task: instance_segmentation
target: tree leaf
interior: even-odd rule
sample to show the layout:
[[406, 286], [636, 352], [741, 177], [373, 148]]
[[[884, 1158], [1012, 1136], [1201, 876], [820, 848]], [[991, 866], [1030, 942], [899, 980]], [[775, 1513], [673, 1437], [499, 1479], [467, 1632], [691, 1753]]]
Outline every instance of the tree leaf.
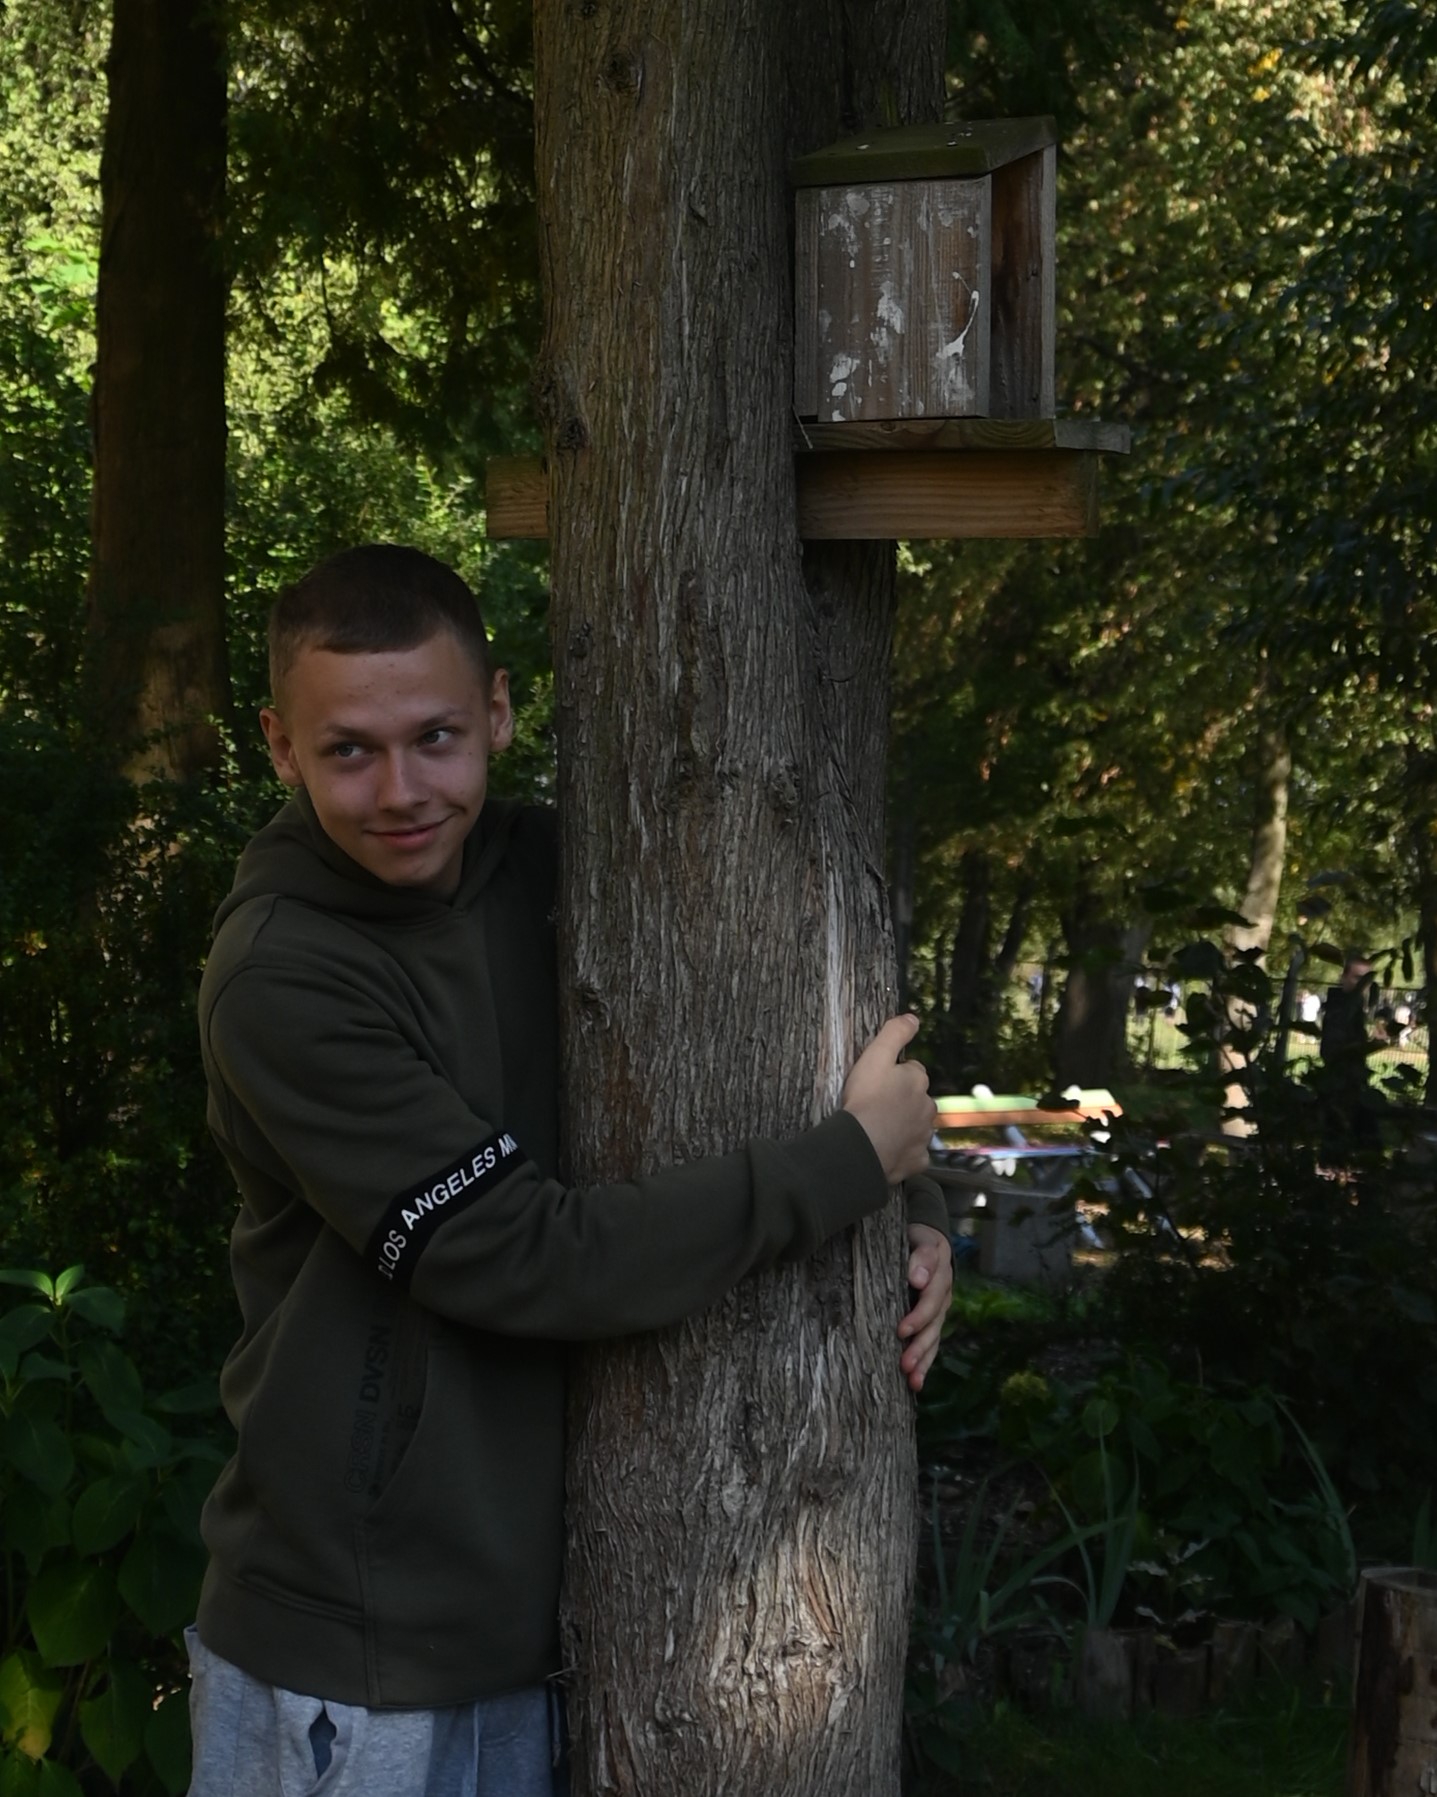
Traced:
[[1225, 958], [1220, 947], [1211, 941], [1197, 940], [1184, 945], [1172, 958], [1173, 971], [1182, 979], [1214, 980], [1220, 977], [1225, 967]]
[[54, 1721], [63, 1696], [63, 1680], [44, 1665], [39, 1654], [20, 1650], [7, 1656], [0, 1663], [0, 1712], [4, 1712], [4, 1742], [37, 1759], [44, 1755], [50, 1745]]
[[107, 1419], [124, 1438], [124, 1457], [127, 1464], [136, 1469], [158, 1467], [166, 1464], [174, 1457], [173, 1437], [162, 1423], [138, 1410], [113, 1409], [106, 1412]]
[[19, 1378], [27, 1384], [49, 1381], [68, 1382], [72, 1376], [72, 1370], [66, 1363], [52, 1356], [36, 1351], [25, 1355], [18, 1369]]
[[112, 1333], [118, 1333], [123, 1327], [125, 1316], [125, 1304], [123, 1298], [110, 1287], [96, 1286], [76, 1290], [68, 1301], [69, 1311]]
[[192, 1753], [187, 1695], [183, 1692], [173, 1692], [164, 1698], [152, 1714], [145, 1730], [145, 1750], [151, 1764], [170, 1797], [182, 1797], [190, 1781]]
[[47, 1552], [53, 1548], [69, 1548], [71, 1541], [71, 1506], [65, 1497], [48, 1496], [29, 1484], [17, 1484], [5, 1497], [3, 1516], [4, 1541], [7, 1549], [20, 1555], [29, 1574], [37, 1572]]
[[49, 1666], [79, 1665], [103, 1652], [120, 1613], [113, 1572], [109, 1566], [71, 1559], [44, 1566], [28, 1586], [26, 1611], [37, 1646]]
[[133, 1363], [114, 1342], [90, 1341], [82, 1344], [76, 1356], [82, 1379], [100, 1407], [108, 1415], [113, 1411], [138, 1411], [143, 1405], [143, 1393], [139, 1375]]
[[213, 1486], [216, 1474], [215, 1464], [208, 1461], [192, 1461], [164, 1479], [161, 1489], [161, 1499], [166, 1515], [180, 1536], [186, 1539], [198, 1539], [201, 1510]]
[[35, 1797], [39, 1787], [40, 1763], [18, 1750], [0, 1749], [0, 1797]]
[[75, 1503], [72, 1524], [74, 1546], [82, 1555], [102, 1554], [133, 1532], [139, 1521], [148, 1488], [146, 1481], [133, 1475], [109, 1475], [91, 1484]]
[[80, 1729], [84, 1744], [114, 1785], [118, 1785], [124, 1771], [137, 1760], [143, 1750], [146, 1725], [152, 1712], [153, 1692], [149, 1678], [132, 1662], [114, 1658], [109, 1664], [109, 1683], [99, 1695], [79, 1705]]
[[188, 1543], [165, 1529], [150, 1527], [139, 1533], [123, 1560], [119, 1573], [119, 1591], [129, 1608], [154, 1635], [167, 1635], [194, 1617], [204, 1567], [204, 1555], [197, 1545]]
[[0, 1284], [5, 1284], [24, 1287], [37, 1291], [48, 1298], [53, 1298], [54, 1286], [49, 1276], [37, 1270], [21, 1269], [0, 1269]]
[[217, 1412], [221, 1406], [217, 1379], [210, 1377], [198, 1380], [165, 1393], [153, 1401], [153, 1407], [169, 1414], [203, 1414]]
[[62, 1304], [68, 1293], [83, 1279], [85, 1270], [83, 1264], [76, 1264], [64, 1270], [55, 1278], [53, 1292], [56, 1304]]
[[47, 1758], [40, 1762], [37, 1769], [36, 1797], [86, 1797], [83, 1789], [74, 1775], [68, 1769], [52, 1759]]
[[8, 1311], [0, 1320], [0, 1345], [11, 1345], [18, 1354], [24, 1354], [49, 1337], [55, 1320], [55, 1312], [47, 1306], [25, 1304]]
[[46, 1416], [19, 1410], [6, 1420], [0, 1433], [0, 1457], [46, 1494], [53, 1496], [64, 1490], [74, 1472], [74, 1456], [68, 1440], [59, 1425]]

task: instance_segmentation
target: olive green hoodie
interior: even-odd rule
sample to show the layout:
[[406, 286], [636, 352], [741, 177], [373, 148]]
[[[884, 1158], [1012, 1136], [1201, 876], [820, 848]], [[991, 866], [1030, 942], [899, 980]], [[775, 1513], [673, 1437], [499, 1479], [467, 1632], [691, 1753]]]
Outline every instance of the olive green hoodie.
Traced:
[[222, 910], [199, 1001], [211, 1125], [241, 1189], [231, 1254], [244, 1331], [223, 1372], [223, 1394], [239, 1443], [204, 1512], [211, 1559], [198, 1619], [206, 1646], [264, 1681], [344, 1703], [433, 1708], [536, 1682], [557, 1667], [556, 1609], [562, 1552], [564, 1343], [660, 1327], [714, 1301], [753, 1268], [802, 1254], [886, 1201], [883, 1173], [862, 1126], [842, 1111], [790, 1143], [767, 1142], [630, 1183], [574, 1191], [555, 1178], [557, 1053], [552, 926], [554, 848], [549, 814], [491, 800], [466, 847], [460, 886], [452, 900], [384, 885], [331, 843], [302, 792], [250, 844]]

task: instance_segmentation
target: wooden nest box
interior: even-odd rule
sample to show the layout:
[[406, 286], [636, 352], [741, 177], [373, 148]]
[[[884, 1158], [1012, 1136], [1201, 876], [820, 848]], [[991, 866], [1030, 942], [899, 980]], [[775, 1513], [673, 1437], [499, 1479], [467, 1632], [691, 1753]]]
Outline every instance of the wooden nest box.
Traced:
[[830, 423], [971, 418], [1045, 418], [1054, 416], [1056, 137], [1052, 119], [1038, 118], [895, 129], [854, 137], [795, 162], [795, 411], [800, 420]]
[[[1054, 380], [1056, 136], [1052, 119], [1041, 117], [871, 131], [801, 158], [791, 170], [795, 193], [794, 457], [799, 535], [806, 540], [1060, 537], [1097, 533], [1099, 456], [1128, 450], [1127, 427], [1057, 418]], [[488, 534], [494, 538], [547, 536], [548, 472], [538, 458], [500, 458], [488, 464]]]

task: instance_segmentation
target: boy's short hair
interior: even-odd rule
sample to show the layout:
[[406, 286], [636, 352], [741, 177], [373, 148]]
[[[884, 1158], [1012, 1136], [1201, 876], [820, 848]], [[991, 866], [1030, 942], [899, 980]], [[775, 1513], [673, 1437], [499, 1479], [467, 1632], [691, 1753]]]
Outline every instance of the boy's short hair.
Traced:
[[458, 638], [487, 682], [493, 673], [485, 628], [475, 594], [453, 569], [417, 549], [386, 543], [373, 543], [342, 551], [324, 560], [277, 596], [267, 620], [271, 693], [278, 704], [284, 680], [303, 649], [318, 648], [338, 653], [378, 653], [416, 648], [446, 627]]

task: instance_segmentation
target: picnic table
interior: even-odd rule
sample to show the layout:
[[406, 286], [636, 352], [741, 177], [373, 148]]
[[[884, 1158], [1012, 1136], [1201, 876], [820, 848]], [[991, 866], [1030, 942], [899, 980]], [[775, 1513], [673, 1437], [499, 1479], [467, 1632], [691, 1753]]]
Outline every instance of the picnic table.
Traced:
[[[961, 1253], [966, 1242], [975, 1243], [980, 1272], [1024, 1283], [1050, 1283], [1065, 1277], [1072, 1265], [1073, 1234], [1052, 1215], [1051, 1206], [1067, 1192], [1080, 1168], [1098, 1153], [1087, 1139], [1033, 1142], [1024, 1131], [1106, 1120], [1121, 1114], [1121, 1105], [1107, 1089], [1070, 1090], [1059, 1100], [1023, 1094], [996, 1095], [981, 1088], [973, 1093], [936, 1098], [938, 1118], [930, 1151], [930, 1173], [947, 1196], [955, 1248]], [[967, 1142], [957, 1139], [976, 1128], [1001, 1132], [1000, 1141]]]

